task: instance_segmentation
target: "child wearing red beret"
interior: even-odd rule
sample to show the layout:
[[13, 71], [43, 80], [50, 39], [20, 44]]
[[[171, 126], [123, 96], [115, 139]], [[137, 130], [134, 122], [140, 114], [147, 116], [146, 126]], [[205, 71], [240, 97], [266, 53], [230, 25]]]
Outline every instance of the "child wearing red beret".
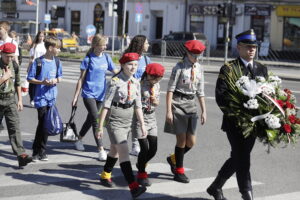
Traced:
[[140, 123], [141, 132], [143, 137], [147, 137], [147, 131], [145, 127], [142, 110], [142, 106], [140, 94], [140, 84], [138, 80], [133, 77], [137, 69], [138, 65], [139, 54], [135, 53], [125, 53], [119, 61], [121, 65], [121, 71], [112, 78], [106, 92], [102, 110], [99, 117], [99, 127], [97, 135], [98, 138], [102, 138], [103, 134], [103, 123], [106, 118], [106, 127], [111, 143], [110, 148], [104, 168], [101, 174], [100, 182], [107, 187], [113, 187], [113, 184], [111, 180], [111, 172], [119, 157], [120, 166], [126, 181], [127, 181], [133, 198], [136, 198], [146, 191], [145, 186], [139, 186], [134, 177], [129, 157], [129, 153], [127, 141], [128, 136], [131, 131], [133, 114], [135, 112]]
[[138, 134], [138, 139], [141, 149], [140, 153], [138, 154], [137, 167], [138, 169], [137, 180], [140, 185], [146, 186], [150, 186], [151, 184], [150, 180], [148, 179], [148, 175], [145, 169], [148, 162], [155, 156], [157, 149], [157, 125], [155, 111], [156, 108], [159, 104], [160, 87], [159, 82], [162, 78], [165, 70], [163, 66], [157, 63], [152, 63], [147, 65], [144, 73], [141, 78], [141, 91], [142, 107], [144, 118], [146, 128], [148, 132], [148, 136], [142, 136], [141, 130], [139, 132], [140, 123], [137, 122], [136, 130]]
[[170, 164], [171, 170], [174, 175], [174, 180], [183, 183], [189, 183], [189, 179], [185, 174], [183, 165], [184, 155], [192, 148], [196, 141], [196, 132], [198, 117], [196, 101], [195, 95], [196, 96], [200, 105], [202, 111], [200, 117], [200, 121], [202, 125], [206, 122], [206, 109], [204, 97], [204, 74], [203, 67], [198, 62], [198, 60], [205, 49], [205, 47], [199, 40], [190, 40], [185, 43], [186, 54], [180, 62], [172, 69], [172, 73], [169, 80], [167, 94], [167, 108], [165, 128], [165, 132], [176, 135], [176, 140], [175, 153], [168, 157], [166, 161]]

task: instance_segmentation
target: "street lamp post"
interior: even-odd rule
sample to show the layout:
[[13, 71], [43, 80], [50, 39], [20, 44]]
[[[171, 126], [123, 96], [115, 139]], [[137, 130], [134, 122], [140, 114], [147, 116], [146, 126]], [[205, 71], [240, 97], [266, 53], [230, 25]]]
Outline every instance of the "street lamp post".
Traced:
[[39, 0], [37, 0], [36, 5], [36, 28], [35, 33], [37, 34], [38, 33], [38, 29], [39, 15]]

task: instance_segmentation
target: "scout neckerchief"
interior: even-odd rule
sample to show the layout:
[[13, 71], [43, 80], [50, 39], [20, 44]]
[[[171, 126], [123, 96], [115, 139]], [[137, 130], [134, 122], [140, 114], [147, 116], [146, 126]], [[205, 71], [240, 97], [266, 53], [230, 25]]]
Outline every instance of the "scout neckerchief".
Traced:
[[127, 101], [130, 101], [131, 99], [131, 90], [130, 92], [131, 88], [131, 80], [129, 80], [128, 83], [127, 88], [128, 92], [127, 97]]
[[190, 84], [190, 88], [191, 88], [193, 83], [194, 83], [195, 79], [195, 66], [196, 68], [195, 64], [193, 64], [191, 70]]
[[154, 85], [152, 85], [149, 90], [150, 95], [148, 107], [148, 110], [151, 110], [151, 106], [153, 102], [154, 97], [155, 99], [155, 94]]

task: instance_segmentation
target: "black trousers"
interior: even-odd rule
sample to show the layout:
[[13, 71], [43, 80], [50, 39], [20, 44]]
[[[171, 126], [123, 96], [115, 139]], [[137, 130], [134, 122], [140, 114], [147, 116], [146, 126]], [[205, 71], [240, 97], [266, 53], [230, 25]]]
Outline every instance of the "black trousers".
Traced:
[[44, 121], [44, 117], [50, 107], [45, 106], [37, 109], [38, 113], [38, 123], [36, 131], [35, 137], [32, 148], [33, 150], [33, 155], [37, 155], [37, 154], [41, 155], [45, 153], [46, 149], [46, 145], [48, 138], [48, 133], [45, 133], [44, 128], [44, 124], [43, 126]]
[[239, 190], [241, 193], [252, 190], [250, 171], [250, 155], [252, 150], [255, 143], [256, 137], [255, 137], [251, 135], [246, 138], [244, 138], [244, 137], [240, 131], [227, 131], [226, 133], [231, 146], [231, 153], [230, 157], [223, 165], [218, 174], [221, 178], [225, 179], [229, 179], [234, 173], [236, 173], [237, 183], [238, 181]]
[[91, 98], [83, 98], [83, 101], [86, 108], [88, 112], [88, 114], [84, 123], [79, 133], [79, 134], [83, 138], [92, 126], [94, 138], [97, 145], [97, 147], [99, 147], [103, 146], [103, 142], [102, 139], [98, 139], [96, 136], [97, 132], [98, 124], [97, 120], [99, 116], [99, 110], [101, 107], [102, 102], [95, 100], [97, 99]]

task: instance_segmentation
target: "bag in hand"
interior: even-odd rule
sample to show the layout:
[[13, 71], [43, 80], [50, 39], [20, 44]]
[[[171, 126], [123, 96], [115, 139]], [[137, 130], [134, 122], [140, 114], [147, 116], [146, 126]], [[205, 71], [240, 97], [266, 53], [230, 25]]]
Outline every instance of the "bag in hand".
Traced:
[[63, 131], [60, 136], [60, 141], [63, 142], [74, 142], [78, 141], [78, 137], [76, 124], [74, 122], [74, 118], [77, 107], [72, 107], [71, 117], [70, 118], [68, 123], [64, 123], [64, 127]]
[[63, 130], [63, 126], [61, 118], [59, 114], [56, 106], [54, 105], [50, 107], [44, 117], [44, 131], [49, 134], [47, 135], [54, 136], [60, 134]]

